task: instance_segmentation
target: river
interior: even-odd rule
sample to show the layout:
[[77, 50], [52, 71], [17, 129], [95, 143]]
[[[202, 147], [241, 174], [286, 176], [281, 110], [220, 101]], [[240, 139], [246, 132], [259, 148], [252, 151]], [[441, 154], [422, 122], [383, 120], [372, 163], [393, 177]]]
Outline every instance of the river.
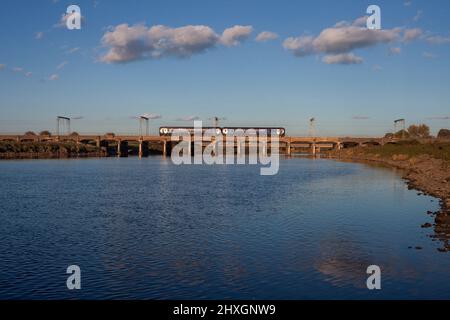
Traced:
[[[290, 158], [281, 160], [279, 174], [272, 176], [260, 176], [258, 166], [192, 165], [174, 166], [170, 160], [157, 156], [151, 158], [44, 160], [0, 161], [0, 299], [407, 299], [450, 298], [450, 255], [436, 251], [440, 243], [431, 239], [433, 228], [425, 229], [420, 225], [434, 220], [425, 212], [439, 210], [438, 201], [408, 189], [398, 173], [390, 169], [323, 159]], [[66, 267], [77, 264], [81, 269], [81, 290], [68, 290], [66, 286]], [[368, 290], [366, 286], [368, 265], [378, 265], [381, 269], [381, 290]]]

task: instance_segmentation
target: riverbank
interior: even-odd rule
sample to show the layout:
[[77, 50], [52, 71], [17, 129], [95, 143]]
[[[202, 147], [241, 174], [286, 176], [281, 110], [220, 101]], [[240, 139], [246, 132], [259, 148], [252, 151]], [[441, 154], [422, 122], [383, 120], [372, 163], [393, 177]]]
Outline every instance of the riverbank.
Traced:
[[0, 159], [6, 159], [10, 160], [17, 159], [44, 159], [67, 158], [101, 157], [106, 155], [105, 151], [95, 146], [86, 144], [79, 144], [68, 142], [28, 142], [2, 141], [0, 144]]
[[423, 228], [434, 227], [435, 233], [432, 237], [443, 242], [445, 246], [438, 251], [450, 251], [450, 144], [446, 143], [424, 144], [410, 143], [403, 143], [398, 145], [363, 147], [334, 151], [330, 153], [330, 157], [338, 160], [347, 161], [380, 164], [401, 170], [409, 188], [417, 190], [422, 194], [432, 196], [440, 199], [441, 209], [439, 212], [432, 212], [428, 211], [427, 213], [434, 216], [435, 224], [423, 224]]
[[[84, 143], [67, 142], [31, 141], [27, 142], [7, 141], [0, 141], [0, 160], [29, 159], [60, 159], [73, 158], [106, 157], [117, 156], [117, 144], [110, 146], [106, 145], [100, 147], [92, 144]], [[146, 155], [156, 155], [164, 153], [161, 145], [150, 145], [146, 151]], [[127, 145], [128, 149], [128, 155], [133, 156], [139, 156], [139, 144], [136, 142], [132, 142]]]

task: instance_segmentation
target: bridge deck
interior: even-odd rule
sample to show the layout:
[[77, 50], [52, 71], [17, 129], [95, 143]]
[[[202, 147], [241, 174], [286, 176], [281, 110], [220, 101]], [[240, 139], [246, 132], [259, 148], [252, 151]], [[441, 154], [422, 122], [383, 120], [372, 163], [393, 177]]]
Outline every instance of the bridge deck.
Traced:
[[[70, 140], [78, 142], [89, 141], [130, 141], [128, 142], [137, 141], [160, 142], [171, 141], [171, 136], [156, 136], [148, 135], [150, 136], [119, 135], [115, 136], [107, 135], [70, 135], [50, 136], [28, 135], [0, 135], [0, 141], [70, 141]], [[298, 143], [353, 143], [375, 142], [382, 143], [388, 140], [377, 137], [297, 137], [293, 136], [291, 137], [288, 136], [284, 137], [280, 137], [279, 141], [282, 143], [289, 143], [293, 144]]]

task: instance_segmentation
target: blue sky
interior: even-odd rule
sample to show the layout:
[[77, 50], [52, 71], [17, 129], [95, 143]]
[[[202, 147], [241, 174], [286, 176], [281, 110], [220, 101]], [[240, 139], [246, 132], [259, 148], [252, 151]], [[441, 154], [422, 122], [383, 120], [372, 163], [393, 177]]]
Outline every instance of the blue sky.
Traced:
[[[380, 135], [392, 130], [393, 119], [406, 118], [407, 124], [426, 123], [434, 130], [450, 126], [450, 1], [440, 1], [366, 1], [348, 0], [291, 1], [235, 0], [157, 1], [131, 0], [125, 1], [3, 0], [0, 15], [0, 132], [50, 129], [54, 132], [56, 114], [82, 118], [72, 122], [73, 129], [79, 132], [102, 133], [138, 133], [138, 120], [131, 118], [145, 113], [163, 116], [151, 122], [153, 134], [158, 125], [190, 125], [178, 119], [196, 116], [208, 123], [211, 116], [225, 117], [224, 125], [262, 125], [285, 126], [291, 135], [307, 134], [309, 117], [317, 118], [317, 133], [323, 135]], [[381, 9], [383, 36], [370, 35], [365, 39], [350, 42], [351, 50], [343, 50], [335, 37], [342, 28], [357, 32], [355, 20], [365, 15], [369, 4], [378, 4]], [[58, 25], [69, 4], [79, 4], [84, 19], [82, 29], [70, 31]], [[155, 42], [140, 44], [138, 51], [129, 39], [136, 34], [156, 34], [157, 40], [164, 40], [163, 49], [153, 50]], [[190, 25], [203, 27], [196, 36], [196, 46], [179, 45], [174, 39], [181, 33], [190, 40]], [[254, 40], [263, 31], [270, 31], [273, 39], [263, 42]], [[168, 26], [165, 32], [174, 38], [158, 35], [155, 25]], [[231, 40], [224, 37], [224, 29], [241, 26], [230, 30]], [[127, 39], [125, 44], [126, 54], [122, 51], [123, 36]], [[129, 24], [125, 33], [117, 26]], [[327, 39], [323, 33], [328, 27], [330, 35]], [[110, 59], [112, 52], [117, 60]]]

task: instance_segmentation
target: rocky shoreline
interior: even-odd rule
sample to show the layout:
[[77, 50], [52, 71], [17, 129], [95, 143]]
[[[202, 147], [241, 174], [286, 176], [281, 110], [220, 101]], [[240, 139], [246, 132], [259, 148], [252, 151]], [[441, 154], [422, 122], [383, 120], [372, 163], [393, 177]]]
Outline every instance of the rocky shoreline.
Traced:
[[433, 227], [435, 232], [431, 237], [442, 242], [444, 246], [438, 250], [442, 252], [446, 252], [450, 251], [450, 164], [448, 161], [437, 159], [425, 154], [412, 157], [404, 154], [398, 154], [388, 158], [375, 154], [365, 152], [364, 148], [358, 148], [354, 149], [346, 149], [333, 152], [328, 155], [333, 159], [345, 161], [380, 164], [393, 168], [400, 169], [403, 173], [402, 178], [406, 181], [408, 188], [417, 190], [421, 192], [420, 194], [428, 195], [440, 199], [441, 210], [437, 212], [428, 211], [427, 214], [434, 216], [435, 225], [427, 224], [422, 225], [423, 228]]

